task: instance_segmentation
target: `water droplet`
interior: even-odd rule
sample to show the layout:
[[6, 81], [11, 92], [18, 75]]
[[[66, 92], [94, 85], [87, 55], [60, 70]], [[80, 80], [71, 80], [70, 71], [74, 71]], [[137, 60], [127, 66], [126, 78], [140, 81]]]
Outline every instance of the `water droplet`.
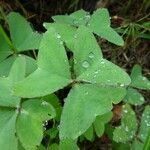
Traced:
[[124, 84], [120, 84], [120, 87], [124, 87], [125, 85]]
[[77, 64], [77, 60], [75, 58], [74, 60], [74, 64]]
[[48, 105], [48, 102], [44, 101], [40, 104], [44, 106]]
[[85, 92], [85, 95], [88, 95], [88, 92]]
[[78, 134], [81, 135], [82, 132], [80, 130]]
[[89, 65], [88, 61], [83, 61], [82, 66], [82, 67], [87, 68], [89, 67]]
[[146, 79], [146, 77], [143, 77], [142, 80], [145, 81]]
[[77, 35], [74, 35], [74, 38], [77, 39]]
[[140, 101], [144, 101], [144, 98], [142, 97], [140, 97]]
[[22, 109], [21, 111], [21, 115], [22, 114], [28, 115], [29, 114], [26, 110]]
[[97, 75], [92, 76], [95, 78], [96, 78]]
[[19, 54], [18, 57], [19, 55], [19, 57], [23, 55]]
[[123, 110], [125, 114], [126, 113], [129, 112], [127, 110]]
[[125, 128], [126, 133], [127, 132], [129, 131], [129, 130], [127, 126]]
[[105, 63], [102, 59], [100, 63], [103, 64]]
[[94, 74], [98, 74], [100, 72], [98, 70], [94, 72]]
[[90, 19], [91, 17], [89, 14], [85, 16], [86, 19]]
[[88, 23], [87, 26], [90, 26], [90, 23]]
[[4, 78], [7, 76], [2, 76]]
[[59, 40], [61, 38], [60, 34], [57, 34], [56, 36]]
[[75, 20], [73, 22], [74, 25], [78, 24], [78, 22], [79, 21]]
[[60, 41], [60, 45], [63, 45], [63, 41]]
[[91, 59], [95, 57], [93, 52], [90, 52], [89, 54], [89, 58], [91, 58]]

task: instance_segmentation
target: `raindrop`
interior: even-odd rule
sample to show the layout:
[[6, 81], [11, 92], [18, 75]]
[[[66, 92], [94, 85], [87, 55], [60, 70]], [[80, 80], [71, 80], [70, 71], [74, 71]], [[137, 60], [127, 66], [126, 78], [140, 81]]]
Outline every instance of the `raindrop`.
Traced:
[[89, 65], [88, 61], [85, 60], [84, 62], [83, 60], [82, 67], [87, 68], [89, 67]]
[[91, 58], [91, 59], [95, 57], [93, 52], [90, 52], [89, 54], [89, 58]]
[[2, 76], [4, 78], [7, 76]]
[[18, 57], [19, 55], [19, 57], [23, 55], [19, 54]]
[[77, 39], [77, 35], [74, 35], [74, 38]]

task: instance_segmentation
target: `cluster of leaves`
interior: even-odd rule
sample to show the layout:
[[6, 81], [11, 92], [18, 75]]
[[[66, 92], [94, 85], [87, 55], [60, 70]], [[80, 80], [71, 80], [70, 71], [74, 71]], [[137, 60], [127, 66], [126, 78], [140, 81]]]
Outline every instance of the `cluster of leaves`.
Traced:
[[[6, 150], [31, 149], [29, 150], [40, 149], [46, 149], [44, 146], [40, 145], [43, 138], [43, 134], [44, 128], [47, 124], [49, 120], [53, 119], [53, 127], [45, 131], [44, 134], [50, 136], [50, 141], [45, 145], [47, 149], [74, 150], [79, 149], [76, 143], [79, 137], [81, 141], [85, 138], [89, 140], [94, 140], [95, 132], [98, 137], [102, 136], [105, 130], [105, 125], [111, 120], [113, 104], [123, 101], [132, 105], [140, 105], [144, 102], [144, 98], [135, 88], [150, 90], [150, 81], [146, 78], [142, 76], [140, 67], [136, 65], [133, 69], [130, 77], [124, 70], [114, 64], [103, 58], [103, 55], [94, 35], [95, 34], [111, 42], [120, 46], [124, 44], [123, 40], [110, 25], [110, 18], [107, 9], [98, 9], [91, 15], [83, 10], [80, 10], [69, 15], [61, 15], [53, 17], [54, 23], [43, 23], [47, 31], [41, 34], [33, 30], [28, 22], [21, 16], [17, 13], [12, 12], [7, 17], [7, 22], [9, 26], [10, 38], [8, 37], [1, 25], [0, 30], [0, 89], [1, 93], [0, 98], [0, 125], [1, 129], [0, 136], [0, 147]], [[136, 146], [140, 144], [135, 137], [137, 133], [137, 126], [135, 114], [127, 103], [123, 109], [121, 125], [114, 130], [114, 135], [112, 140], [124, 143], [134, 139], [132, 146]], [[146, 107], [142, 117], [141, 126], [138, 136], [144, 143], [145, 141], [149, 125], [148, 115], [150, 111], [150, 107]], [[55, 92], [66, 87], [70, 88], [69, 95], [65, 98], [63, 107], [60, 105], [59, 100], [54, 93]], [[38, 49], [38, 56], [36, 60], [26, 55], [25, 51]], [[73, 52], [73, 57], [66, 57], [69, 52]], [[55, 142], [59, 131], [59, 135], [60, 143]], [[128, 119], [134, 120], [129, 125]], [[59, 123], [59, 128], [57, 127]]]

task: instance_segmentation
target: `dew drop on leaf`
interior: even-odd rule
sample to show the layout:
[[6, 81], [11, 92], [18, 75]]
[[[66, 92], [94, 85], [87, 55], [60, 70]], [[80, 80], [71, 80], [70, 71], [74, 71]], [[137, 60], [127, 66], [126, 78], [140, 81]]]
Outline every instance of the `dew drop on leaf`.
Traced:
[[79, 21], [75, 20], [74, 19], [73, 24], [77, 25], [75, 24], [78, 24], [78, 22]]
[[86, 60], [82, 62], [82, 67], [86, 68], [90, 67], [89, 66], [88, 60], [87, 62]]
[[89, 52], [89, 58], [91, 58], [91, 59], [95, 57], [92, 51], [90, 54]]
[[56, 36], [59, 40], [61, 38], [60, 34], [57, 34]]
[[44, 101], [40, 104], [44, 106], [48, 105], [48, 102]]

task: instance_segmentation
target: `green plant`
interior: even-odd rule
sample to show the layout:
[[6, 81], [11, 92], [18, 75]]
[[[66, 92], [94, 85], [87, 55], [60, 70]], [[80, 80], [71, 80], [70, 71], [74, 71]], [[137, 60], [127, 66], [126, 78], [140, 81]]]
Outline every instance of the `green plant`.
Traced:
[[[144, 82], [139, 68], [134, 68], [130, 78], [125, 71], [119, 67], [105, 59], [104, 59], [100, 48], [93, 33], [98, 35], [117, 45], [123, 46], [123, 39], [110, 26], [109, 12], [105, 9], [98, 9], [91, 15], [83, 10], [80, 10], [69, 15], [61, 16], [53, 16], [54, 23], [44, 23], [44, 27], [48, 30], [42, 34], [34, 32], [30, 25], [23, 17], [16, 13], [12, 12], [7, 17], [10, 33], [11, 41], [1, 26], [0, 31], [0, 55], [1, 53], [0, 70], [1, 75], [0, 82], [0, 90], [2, 93], [0, 96], [0, 125], [1, 129], [0, 136], [0, 147], [5, 150], [14, 149], [12, 150], [23, 149], [49, 149], [74, 150], [79, 149], [76, 143], [80, 136], [81, 142], [84, 137], [89, 140], [94, 140], [94, 130], [97, 136], [101, 137], [105, 130], [105, 125], [111, 120], [112, 116], [111, 112], [113, 105], [122, 101], [126, 95], [126, 89], [131, 90], [134, 87], [145, 89], [150, 89], [150, 85], [148, 79], [144, 78]], [[59, 100], [54, 93], [59, 90], [65, 88], [70, 89], [68, 96], [64, 100], [64, 106], [62, 107]], [[36, 60], [28, 56], [26, 50], [38, 49], [38, 56]], [[44, 146], [40, 145], [43, 138], [43, 131], [45, 136], [50, 136], [49, 140]], [[54, 126], [44, 132], [44, 128], [47, 124], [50, 119]], [[115, 130], [115, 135], [114, 140], [117, 141], [118, 134]], [[59, 131], [60, 144], [58, 146], [58, 132]], [[72, 53], [73, 56], [67, 57], [67, 53]], [[131, 111], [133, 110], [127, 105], [126, 107]], [[132, 104], [128, 97], [127, 102]], [[52, 140], [57, 138], [57, 143]], [[9, 145], [5, 143], [8, 139]], [[135, 118], [134, 114], [130, 118]], [[124, 121], [127, 116], [123, 116]], [[126, 140], [129, 139], [127, 134]], [[23, 52], [25, 54], [19, 54]], [[130, 89], [128, 87], [130, 84]]]

